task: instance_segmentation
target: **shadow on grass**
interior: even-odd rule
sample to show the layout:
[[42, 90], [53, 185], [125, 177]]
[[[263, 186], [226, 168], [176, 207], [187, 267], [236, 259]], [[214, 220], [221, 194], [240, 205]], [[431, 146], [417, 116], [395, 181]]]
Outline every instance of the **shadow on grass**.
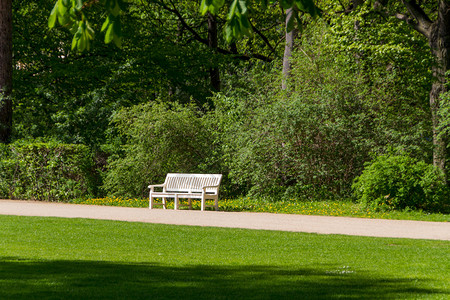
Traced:
[[400, 278], [386, 278], [374, 277], [331, 266], [321, 267], [330, 271], [320, 270], [248, 265], [244, 266], [168, 266], [153, 264], [140, 264], [84, 261], [33, 261], [12, 257], [2, 257], [0, 261], [0, 299], [338, 299], [393, 299], [416, 298], [426, 295], [435, 294], [439, 296], [449, 295], [448, 291], [428, 289], [417, 287], [422, 283]]

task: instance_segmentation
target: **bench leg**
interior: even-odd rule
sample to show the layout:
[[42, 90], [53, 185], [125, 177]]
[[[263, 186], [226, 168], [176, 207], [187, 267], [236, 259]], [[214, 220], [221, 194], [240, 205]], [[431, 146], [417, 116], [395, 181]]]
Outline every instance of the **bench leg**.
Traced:
[[178, 203], [179, 205], [178, 195], [175, 195], [174, 198], [174, 210], [178, 210]]
[[153, 209], [153, 198], [151, 192], [149, 195], [149, 209]]
[[204, 211], [206, 207], [206, 200], [203, 194], [201, 201], [201, 211]]

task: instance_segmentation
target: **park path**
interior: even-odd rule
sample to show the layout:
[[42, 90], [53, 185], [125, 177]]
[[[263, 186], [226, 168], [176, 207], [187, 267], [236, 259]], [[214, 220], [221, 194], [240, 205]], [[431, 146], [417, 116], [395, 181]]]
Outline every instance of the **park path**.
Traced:
[[444, 240], [450, 240], [450, 222], [432, 222], [397, 220], [369, 219], [345, 217], [312, 216], [308, 215], [277, 214], [265, 213], [207, 211], [191, 210], [172, 210], [137, 208], [70, 204], [33, 201], [9, 200], [0, 200], [0, 215], [40, 216], [49, 217], [80, 218], [125, 221], [180, 225], [218, 227], [237, 228], [299, 232], [326, 234], [334, 234], [379, 237]]

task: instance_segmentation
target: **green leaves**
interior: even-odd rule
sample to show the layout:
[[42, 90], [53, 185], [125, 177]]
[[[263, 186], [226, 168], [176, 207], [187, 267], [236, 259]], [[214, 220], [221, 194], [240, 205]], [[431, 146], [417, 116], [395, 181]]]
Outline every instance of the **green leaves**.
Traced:
[[202, 2], [200, 6], [200, 11], [203, 15], [207, 13], [206, 12], [210, 11], [212, 14], [217, 14], [219, 10], [224, 4], [225, 1], [223, 0], [202, 0]]
[[229, 43], [234, 38], [238, 39], [245, 35], [251, 36], [252, 32], [251, 26], [247, 15], [248, 11], [245, 0], [234, 0], [230, 7], [230, 9], [227, 18], [228, 21], [225, 30], [226, 35], [226, 39]]
[[[57, 20], [61, 26], [68, 28], [73, 35], [72, 44], [72, 50], [76, 50], [82, 52], [90, 49], [92, 40], [94, 39], [95, 33], [90, 25], [84, 12], [92, 3], [84, 5], [82, 0], [58, 0], [51, 12], [48, 21], [48, 25], [50, 29], [55, 28]], [[105, 43], [109, 43], [113, 41], [116, 46], [120, 48], [122, 44], [120, 16], [121, 11], [125, 10], [126, 6], [123, 0], [102, 0], [98, 2], [103, 5], [108, 15], [100, 31], [105, 32]]]
[[78, 28], [73, 38], [72, 43], [72, 50], [73, 50], [77, 49], [80, 53], [86, 50], [90, 50], [90, 43], [94, 38], [94, 31], [86, 20], [78, 22]]
[[[229, 43], [234, 38], [238, 39], [245, 35], [250, 36], [252, 32], [250, 23], [247, 16], [248, 11], [247, 6], [247, 0], [233, 0], [229, 8], [229, 11], [227, 17], [227, 24], [225, 28], [226, 39]], [[224, 4], [224, 0], [202, 0], [200, 7], [200, 11], [203, 15], [209, 12], [213, 14], [217, 14], [220, 8], [222, 8]]]
[[429, 164], [406, 155], [379, 155], [369, 164], [365, 168], [361, 175], [357, 177], [352, 186], [355, 195], [361, 203], [366, 205], [376, 210], [408, 209], [421, 209], [431, 211], [435, 209], [442, 209], [447, 201], [449, 190], [445, 182], [445, 177], [442, 171]]
[[74, 14], [71, 14], [71, 10], [70, 9], [71, 3], [66, 0], [58, 0], [55, 4], [54, 8], [52, 10], [49, 18], [48, 23], [49, 28], [53, 28], [56, 24], [56, 20], [58, 20], [59, 24], [62, 26], [70, 26], [74, 21]]
[[[229, 8], [227, 19], [227, 24], [225, 29], [226, 39], [229, 43], [234, 39], [238, 39], [244, 36], [251, 36], [252, 30], [248, 17], [248, 4], [251, 1], [245, 0], [233, 0]], [[313, 18], [321, 15], [320, 11], [316, 5], [315, 5], [313, 0], [279, 0], [280, 4], [284, 9], [288, 9], [292, 8], [292, 13], [289, 18], [286, 29], [288, 32], [292, 31], [295, 25], [295, 19], [300, 26], [301, 24], [298, 16], [298, 12], [303, 12], [311, 15]], [[202, 0], [200, 7], [200, 11], [203, 15], [209, 12], [216, 15], [221, 7], [222, 8], [224, 4], [224, 0]], [[275, 0], [259, 0], [262, 7], [265, 7], [276, 2]]]
[[117, 47], [121, 48], [122, 43], [121, 30], [121, 25], [120, 20], [117, 16], [116, 18], [112, 12], [107, 18], [103, 24], [101, 30], [101, 32], [105, 32], [105, 43], [109, 43], [113, 41]]

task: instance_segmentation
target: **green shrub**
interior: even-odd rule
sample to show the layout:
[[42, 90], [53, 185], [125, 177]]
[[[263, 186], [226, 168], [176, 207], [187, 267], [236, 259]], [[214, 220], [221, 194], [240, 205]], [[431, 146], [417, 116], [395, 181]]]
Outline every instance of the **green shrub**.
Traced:
[[148, 103], [123, 110], [114, 116], [113, 123], [125, 142], [110, 158], [104, 186], [109, 195], [128, 197], [143, 197], [147, 195], [149, 184], [162, 183], [167, 173], [178, 172], [185, 172], [189, 173], [204, 172], [210, 173], [219, 172], [220, 163], [216, 156], [216, 139], [209, 119], [202, 114], [193, 106], [183, 106], [179, 104]]
[[355, 195], [360, 202], [375, 209], [403, 209], [446, 210], [449, 203], [449, 190], [447, 186], [443, 172], [435, 168], [434, 166], [405, 155], [380, 155], [367, 165], [361, 175], [356, 178], [352, 187]]
[[94, 195], [96, 190], [96, 179], [93, 160], [89, 148], [83, 145], [63, 144], [52, 142], [43, 143], [41, 142], [20, 142], [20, 141], [7, 146], [3, 146], [0, 150], [2, 155], [0, 159], [0, 196], [5, 198], [56, 201], [64, 201], [83, 196]]
[[384, 153], [386, 148], [391, 147], [401, 149], [422, 160], [430, 159], [432, 155], [431, 130], [431, 118], [426, 98], [429, 92], [429, 79], [425, 78], [420, 86], [415, 79], [397, 71], [404, 69], [412, 63], [403, 61], [407, 54], [394, 62], [389, 60], [379, 61], [366, 69], [361, 57], [347, 51], [334, 51], [330, 43], [336, 45], [336, 37], [329, 26], [321, 26], [320, 21], [312, 27], [305, 28], [298, 46], [299, 51], [294, 51], [291, 60], [292, 68], [287, 91], [281, 91], [280, 70], [275, 67], [271, 71], [264, 70], [268, 66], [253, 67], [252, 71], [238, 70], [238, 79], [223, 80], [231, 87], [223, 89], [223, 93], [215, 96], [216, 118], [220, 128], [225, 164], [229, 171], [229, 176], [244, 193], [277, 199], [304, 198], [313, 199], [336, 198], [346, 198], [352, 194], [351, 186], [354, 178], [362, 172], [365, 162], [371, 159], [369, 153]]

